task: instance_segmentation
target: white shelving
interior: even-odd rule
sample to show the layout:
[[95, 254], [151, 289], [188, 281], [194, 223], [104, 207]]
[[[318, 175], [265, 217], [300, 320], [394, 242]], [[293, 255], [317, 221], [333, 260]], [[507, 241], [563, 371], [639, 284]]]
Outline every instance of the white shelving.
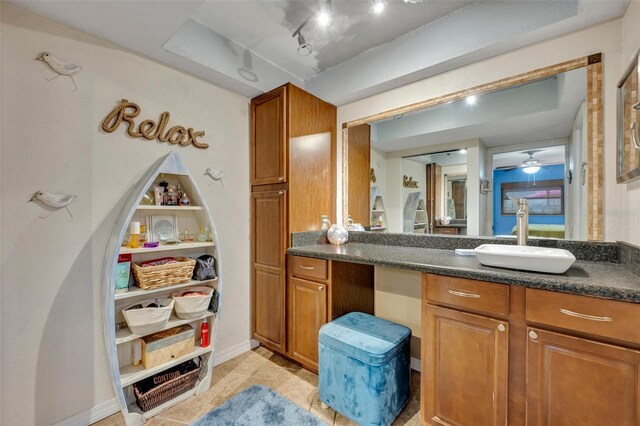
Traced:
[[136, 210], [141, 210], [164, 211], [200, 211], [203, 209], [202, 206], [167, 206], [145, 205], [139, 205]]
[[[117, 220], [107, 248], [103, 268], [103, 325], [108, 364], [115, 394], [127, 426], [140, 426], [148, 419], [175, 405], [195, 395], [206, 391], [210, 386], [213, 366], [212, 359], [216, 345], [218, 314], [208, 312], [199, 318], [182, 320], [172, 315], [164, 330], [186, 324], [192, 324], [196, 330], [195, 349], [190, 353], [153, 368], [146, 369], [141, 365], [133, 366], [133, 343], [144, 336], [134, 334], [127, 328], [116, 331], [115, 323], [120, 321], [120, 309], [133, 298], [154, 295], [158, 297], [169, 297], [172, 292], [178, 289], [196, 286], [207, 286], [217, 289], [222, 302], [222, 277], [220, 268], [221, 260], [216, 245], [218, 238], [214, 222], [195, 181], [176, 151], [172, 151], [153, 165], [132, 189]], [[123, 293], [115, 293], [116, 267], [120, 253], [136, 255], [134, 262], [156, 257], [187, 255], [192, 257], [203, 253], [215, 256], [218, 279], [199, 281], [192, 280], [188, 282], [149, 290], [133, 288]], [[205, 362], [201, 377], [195, 388], [180, 395], [152, 410], [143, 413], [136, 405], [131, 387], [134, 383], [162, 372], [181, 363], [201, 356]], [[211, 231], [211, 242], [185, 242], [175, 245], [163, 245], [156, 248], [136, 248], [122, 247], [122, 243], [127, 237], [130, 221], [141, 221], [145, 216], [155, 214], [180, 215], [181, 222], [197, 229], [208, 227]], [[193, 206], [160, 206], [139, 204], [147, 192], [163, 181], [180, 183], [191, 198]], [[199, 346], [198, 323], [204, 320], [209, 323], [210, 345], [204, 348]], [[152, 253], [162, 253], [157, 256]]]
[[192, 397], [195, 393], [198, 386], [196, 385], [194, 389], [190, 390], [167, 402], [151, 410], [144, 412], [136, 405], [136, 403], [129, 404], [128, 408], [129, 412], [133, 412], [138, 413], [144, 417], [145, 419], [149, 419], [153, 417], [167, 409], [172, 407]]
[[150, 334], [175, 327], [195, 322], [201, 321], [214, 315], [209, 311], [200, 317], [193, 319], [188, 319], [184, 320], [178, 318], [172, 314], [166, 326], [161, 329], [154, 332], [141, 335], [135, 334], [131, 332], [129, 328], [120, 329], [116, 333], [116, 346], [127, 342], [132, 341]]
[[116, 293], [114, 297], [116, 301], [140, 296], [145, 296], [170, 291], [177, 289], [194, 286], [203, 286], [212, 284], [217, 282], [217, 277], [216, 279], [199, 281], [197, 280], [192, 280], [186, 283], [177, 284], [169, 286], [154, 289], [144, 290], [138, 287], [133, 287], [129, 289], [129, 291], [122, 293]]
[[161, 245], [155, 248], [146, 248], [142, 247], [134, 249], [127, 247], [121, 247], [120, 254], [129, 254], [150, 253], [155, 252], [170, 251], [183, 250], [205, 248], [209, 247], [213, 247], [216, 245], [212, 242], [190, 242], [188, 243], [183, 243], [172, 245]]
[[125, 366], [120, 369], [121, 386], [124, 387], [129, 386], [141, 380], [163, 371], [186, 361], [208, 353], [212, 351], [213, 347], [211, 344], [204, 348], [197, 345], [194, 351], [181, 357], [175, 358], [168, 362], [152, 368], [146, 369], [140, 364], [136, 366], [130, 365]]

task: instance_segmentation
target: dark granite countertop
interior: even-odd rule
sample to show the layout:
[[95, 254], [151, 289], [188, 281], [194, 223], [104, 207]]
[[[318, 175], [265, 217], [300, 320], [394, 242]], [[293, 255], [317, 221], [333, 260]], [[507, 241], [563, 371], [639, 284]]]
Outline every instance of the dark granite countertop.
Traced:
[[540, 289], [636, 303], [640, 303], [640, 277], [620, 264], [578, 261], [564, 274], [546, 274], [511, 270], [480, 265], [475, 256], [459, 256], [450, 250], [348, 242], [343, 245], [319, 244], [293, 247], [287, 250], [289, 254], [310, 257], [412, 270], [443, 275], [523, 286]]

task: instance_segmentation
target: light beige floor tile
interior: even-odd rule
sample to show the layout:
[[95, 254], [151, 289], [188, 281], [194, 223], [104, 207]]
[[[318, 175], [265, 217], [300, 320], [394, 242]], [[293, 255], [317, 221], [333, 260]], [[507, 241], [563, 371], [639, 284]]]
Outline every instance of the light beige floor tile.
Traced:
[[[325, 410], [321, 408], [317, 395], [318, 376], [263, 348], [259, 347], [255, 349], [215, 367], [213, 371], [212, 384], [209, 390], [198, 396], [189, 399], [165, 411], [147, 423], [151, 426], [183, 426], [203, 415], [249, 387], [259, 384], [269, 387], [316, 416], [328, 424], [339, 426], [354, 426], [355, 424], [345, 417], [331, 409]], [[411, 384], [411, 398], [393, 425], [419, 425], [419, 406], [420, 374], [412, 371]], [[121, 414], [117, 413], [97, 423], [96, 426], [124, 426], [125, 422]]]
[[180, 422], [165, 418], [157, 416], [148, 420], [145, 424], [145, 426], [184, 426], [189, 424], [186, 422]]
[[95, 423], [94, 424], [94, 425], [99, 426], [122, 426], [126, 425], [126, 424], [122, 415], [120, 411], [117, 413], [112, 415], [106, 418]]
[[339, 413], [336, 413], [336, 415], [334, 423], [335, 426], [358, 426], [358, 425], [350, 420], [346, 417]]
[[310, 408], [310, 412], [323, 421], [332, 426], [335, 419], [336, 414], [335, 410], [330, 408], [326, 409], [322, 408], [318, 395], [317, 388], [314, 393], [314, 396], [312, 404]]

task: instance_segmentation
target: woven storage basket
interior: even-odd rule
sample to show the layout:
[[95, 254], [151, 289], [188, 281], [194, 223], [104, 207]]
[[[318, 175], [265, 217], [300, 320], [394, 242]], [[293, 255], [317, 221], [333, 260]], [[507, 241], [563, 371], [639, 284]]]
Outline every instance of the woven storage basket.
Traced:
[[173, 399], [179, 395], [188, 391], [194, 388], [202, 368], [202, 360], [197, 365], [194, 361], [195, 369], [165, 382], [144, 393], [139, 390], [137, 384], [133, 385], [134, 392], [137, 404], [143, 411], [149, 411]]
[[191, 280], [196, 261], [186, 257], [176, 257], [177, 262], [156, 266], [148, 266], [142, 267], [133, 263], [133, 271], [137, 283], [140, 288], [145, 290], [159, 288], [176, 284], [185, 283]]

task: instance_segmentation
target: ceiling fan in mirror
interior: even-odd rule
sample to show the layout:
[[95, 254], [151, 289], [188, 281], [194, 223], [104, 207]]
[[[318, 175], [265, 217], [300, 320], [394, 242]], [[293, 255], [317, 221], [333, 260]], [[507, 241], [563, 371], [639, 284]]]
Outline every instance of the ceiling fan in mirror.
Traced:
[[520, 152], [529, 156], [528, 158], [523, 161], [521, 165], [504, 166], [496, 167], [495, 170], [501, 170], [506, 171], [521, 168], [524, 173], [529, 174], [533, 174], [537, 173], [540, 169], [543, 163], [541, 160], [534, 158], [533, 154], [541, 150], [529, 150]]

